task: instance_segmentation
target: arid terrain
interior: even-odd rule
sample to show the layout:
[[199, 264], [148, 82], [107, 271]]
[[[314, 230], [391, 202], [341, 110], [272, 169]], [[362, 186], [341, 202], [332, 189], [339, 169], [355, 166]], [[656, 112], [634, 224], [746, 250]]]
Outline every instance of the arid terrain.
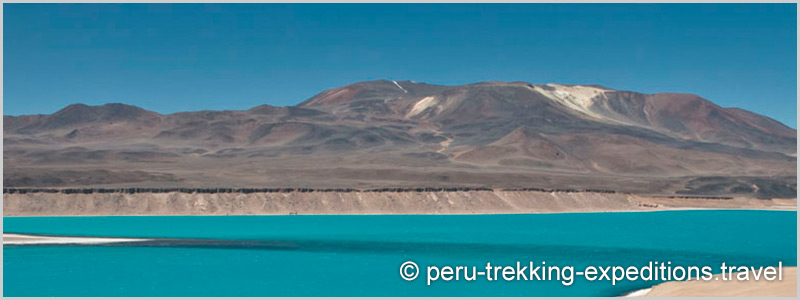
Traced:
[[782, 280], [767, 281], [763, 277], [758, 280], [753, 279], [745, 281], [732, 280], [728, 281], [718, 280], [721, 275], [716, 275], [714, 280], [705, 281], [701, 280], [694, 280], [666, 282], [658, 285], [646, 292], [643, 296], [650, 297], [797, 297], [797, 267], [787, 267], [783, 269]]
[[[519, 82], [487, 82], [456, 86], [445, 86], [402, 81], [376, 80], [328, 90], [292, 107], [259, 106], [240, 111], [201, 111], [161, 114], [125, 104], [110, 104], [99, 106], [71, 105], [50, 115], [4, 116], [4, 188], [250, 188], [371, 189], [398, 188], [447, 187], [599, 191], [650, 196], [678, 196], [757, 198], [796, 198], [796, 130], [764, 116], [736, 108], [724, 108], [695, 95], [670, 93], [644, 94], [588, 85], [534, 84]], [[6, 194], [6, 213], [11, 199]]]
[[796, 210], [796, 199], [761, 199], [741, 197], [727, 198], [673, 198], [611, 193], [575, 192], [495, 191], [418, 192], [412, 191], [390, 192], [281, 192], [259, 193], [134, 193], [53, 194], [49, 193], [5, 194], [3, 206], [5, 216], [58, 216], [62, 215], [85, 216], [133, 215], [226, 215], [349, 214], [496, 214], [586, 212], [642, 211], [700, 209], [745, 209]]

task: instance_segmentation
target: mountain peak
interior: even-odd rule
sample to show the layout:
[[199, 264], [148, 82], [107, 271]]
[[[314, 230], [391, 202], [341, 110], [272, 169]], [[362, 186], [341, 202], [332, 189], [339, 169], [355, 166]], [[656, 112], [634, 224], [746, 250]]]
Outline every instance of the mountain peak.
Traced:
[[446, 86], [434, 85], [405, 80], [400, 81], [383, 79], [352, 83], [342, 87], [330, 89], [322, 92], [303, 102], [297, 105], [304, 107], [337, 105], [347, 103], [359, 101], [380, 100], [384, 100], [388, 98], [397, 98], [414, 97], [437, 92], [451, 87]]
[[118, 103], [111, 103], [95, 106], [80, 103], [69, 105], [62, 109], [43, 119], [40, 125], [44, 128], [50, 129], [54, 129], [96, 122], [110, 122], [131, 121], [140, 120], [145, 121], [158, 119], [160, 115], [154, 112], [146, 110], [136, 106]]

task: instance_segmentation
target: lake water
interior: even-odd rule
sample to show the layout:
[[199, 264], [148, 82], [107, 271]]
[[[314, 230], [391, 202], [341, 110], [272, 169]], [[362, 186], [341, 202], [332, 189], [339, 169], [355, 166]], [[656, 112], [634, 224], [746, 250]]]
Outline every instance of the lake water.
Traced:
[[[37, 234], [178, 239], [137, 246], [3, 246], [4, 296], [614, 296], [653, 285], [661, 281], [623, 281], [613, 285], [607, 281], [589, 281], [577, 275], [571, 286], [565, 286], [559, 281], [488, 281], [480, 277], [474, 281], [438, 281], [426, 286], [425, 269], [428, 265], [475, 266], [482, 268], [488, 263], [510, 265], [518, 261], [582, 268], [588, 265], [607, 266], [642, 266], [651, 261], [670, 261], [672, 266], [681, 265], [712, 266], [717, 274], [719, 263], [754, 266], [775, 265], [781, 260], [784, 266], [797, 266], [797, 214], [793, 211], [669, 211], [662, 212], [500, 215], [374, 216], [207, 216], [123, 217], [3, 217], [4, 232]], [[417, 279], [409, 282], [400, 277], [399, 266], [410, 259], [424, 269]]]

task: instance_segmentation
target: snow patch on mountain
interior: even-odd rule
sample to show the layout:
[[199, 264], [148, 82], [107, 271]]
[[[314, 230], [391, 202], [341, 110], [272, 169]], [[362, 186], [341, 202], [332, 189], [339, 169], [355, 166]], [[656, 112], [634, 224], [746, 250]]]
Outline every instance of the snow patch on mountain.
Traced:
[[537, 92], [558, 103], [571, 109], [596, 119], [603, 120], [613, 121], [600, 114], [594, 112], [591, 108], [595, 100], [604, 96], [604, 93], [612, 90], [589, 86], [573, 85], [546, 84], [547, 88], [540, 86], [533, 86], [532, 89]]
[[401, 86], [397, 81], [392, 80], [393, 83], [405, 93], [408, 93], [408, 91]]
[[440, 102], [436, 98], [432, 96], [428, 96], [423, 98], [416, 102], [410, 111], [406, 115], [407, 119], [408, 118], [416, 116], [420, 114], [429, 108], [437, 106]]

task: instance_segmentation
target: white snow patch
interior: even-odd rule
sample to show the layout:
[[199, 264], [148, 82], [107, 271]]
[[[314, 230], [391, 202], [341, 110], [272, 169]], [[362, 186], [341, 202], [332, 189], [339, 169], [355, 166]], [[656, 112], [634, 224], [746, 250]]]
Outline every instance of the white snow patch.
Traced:
[[547, 84], [548, 87], [553, 88], [553, 90], [548, 90], [539, 86], [533, 86], [533, 90], [549, 98], [554, 101], [574, 110], [582, 113], [596, 119], [606, 119], [605, 117], [592, 111], [590, 107], [594, 104], [594, 100], [604, 95], [604, 93], [611, 90], [588, 86], [570, 86], [555, 84]]
[[417, 101], [410, 111], [406, 115], [407, 118], [416, 116], [423, 112], [427, 109], [435, 106], [439, 104], [439, 102], [436, 97], [431, 96], [427, 96]]
[[403, 90], [404, 93], [408, 93], [408, 91], [401, 86], [397, 81], [392, 80], [392, 81], [396, 86], [402, 90]]

